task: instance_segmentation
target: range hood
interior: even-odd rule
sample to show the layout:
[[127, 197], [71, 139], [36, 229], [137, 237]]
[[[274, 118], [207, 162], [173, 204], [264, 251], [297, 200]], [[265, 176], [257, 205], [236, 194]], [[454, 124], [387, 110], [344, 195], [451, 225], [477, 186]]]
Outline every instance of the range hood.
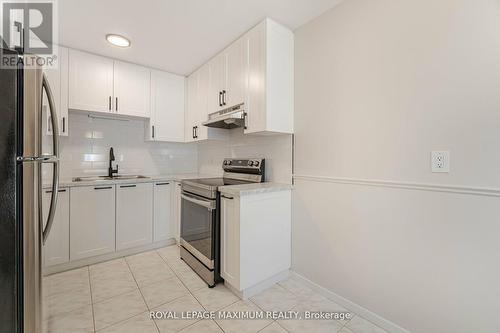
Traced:
[[245, 127], [245, 123], [246, 113], [244, 110], [244, 105], [243, 103], [233, 107], [216, 112], [209, 114], [208, 120], [202, 124], [206, 127], [220, 128], [231, 129], [241, 127]]

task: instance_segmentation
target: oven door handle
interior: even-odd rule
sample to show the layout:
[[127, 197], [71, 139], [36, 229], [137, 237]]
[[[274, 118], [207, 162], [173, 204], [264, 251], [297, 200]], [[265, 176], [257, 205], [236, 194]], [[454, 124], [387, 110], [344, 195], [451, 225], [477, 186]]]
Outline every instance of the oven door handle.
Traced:
[[205, 207], [210, 210], [215, 210], [215, 207], [214, 202], [210, 201], [201, 200], [191, 196], [189, 196], [185, 194], [181, 194], [181, 198], [185, 200], [189, 201], [198, 205]]

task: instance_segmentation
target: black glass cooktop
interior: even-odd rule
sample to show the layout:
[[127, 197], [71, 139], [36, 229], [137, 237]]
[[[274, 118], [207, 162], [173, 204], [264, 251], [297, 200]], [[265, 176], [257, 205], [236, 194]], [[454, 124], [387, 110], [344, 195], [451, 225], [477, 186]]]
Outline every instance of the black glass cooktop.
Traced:
[[221, 178], [209, 178], [193, 179], [189, 179], [189, 181], [187, 182], [200, 184], [202, 185], [218, 187], [218, 186], [231, 185], [247, 184], [250, 182], [246, 181], [227, 178]]

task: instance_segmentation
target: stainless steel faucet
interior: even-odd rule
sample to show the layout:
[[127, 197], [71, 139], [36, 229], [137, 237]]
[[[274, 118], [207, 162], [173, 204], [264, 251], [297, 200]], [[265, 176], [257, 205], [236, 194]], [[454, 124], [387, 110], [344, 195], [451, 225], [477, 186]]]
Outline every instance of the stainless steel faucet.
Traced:
[[117, 174], [118, 172], [118, 166], [117, 164], [115, 169], [113, 169], [112, 164], [113, 161], [115, 161], [115, 159], [113, 147], [110, 148], [109, 157], [109, 164], [108, 173], [108, 177], [112, 178], [113, 176], [113, 174]]

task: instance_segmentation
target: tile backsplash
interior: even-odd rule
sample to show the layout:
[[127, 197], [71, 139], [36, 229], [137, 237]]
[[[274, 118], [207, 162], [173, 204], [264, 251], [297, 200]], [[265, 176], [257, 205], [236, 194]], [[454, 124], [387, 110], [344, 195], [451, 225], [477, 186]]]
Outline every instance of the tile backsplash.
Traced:
[[[69, 118], [69, 137], [60, 137], [61, 167], [61, 180], [67, 180], [77, 176], [100, 175], [106, 175], [108, 171], [109, 149], [113, 147], [120, 174], [144, 174], [149, 175], [179, 173], [196, 173], [198, 168], [197, 159], [197, 144], [146, 142], [144, 138], [144, 120], [116, 120], [91, 118], [86, 114], [72, 113]], [[50, 153], [51, 137], [45, 136], [43, 141], [45, 153]], [[43, 173], [44, 179], [50, 179], [51, 167], [45, 167]]]
[[198, 148], [198, 158], [199, 172], [207, 174], [222, 174], [222, 162], [224, 158], [266, 158], [266, 181], [285, 183], [291, 183], [292, 177], [292, 135], [271, 135], [267, 136], [251, 135], [244, 135], [242, 127], [230, 131], [229, 139], [222, 141], [212, 141], [200, 142]]
[[[222, 141], [207, 141], [196, 143], [170, 143], [148, 142], [144, 141], [144, 120], [126, 120], [90, 118], [87, 114], [72, 112], [69, 118], [69, 137], [60, 137], [61, 165], [61, 172], [60, 179], [66, 181], [78, 176], [106, 175], [108, 171], [109, 149], [113, 147], [120, 174], [142, 174], [147, 175], [181, 173], [198, 173], [217, 176], [222, 175], [222, 162], [224, 158], [266, 158], [266, 180], [275, 182], [290, 183], [292, 172], [292, 135], [259, 136], [243, 134], [243, 129], [234, 129], [229, 132], [228, 138]], [[49, 182], [52, 174], [52, 167], [48, 165], [43, 165], [43, 175], [45, 182]], [[51, 136], [44, 136], [43, 145], [44, 153], [51, 153]]]

